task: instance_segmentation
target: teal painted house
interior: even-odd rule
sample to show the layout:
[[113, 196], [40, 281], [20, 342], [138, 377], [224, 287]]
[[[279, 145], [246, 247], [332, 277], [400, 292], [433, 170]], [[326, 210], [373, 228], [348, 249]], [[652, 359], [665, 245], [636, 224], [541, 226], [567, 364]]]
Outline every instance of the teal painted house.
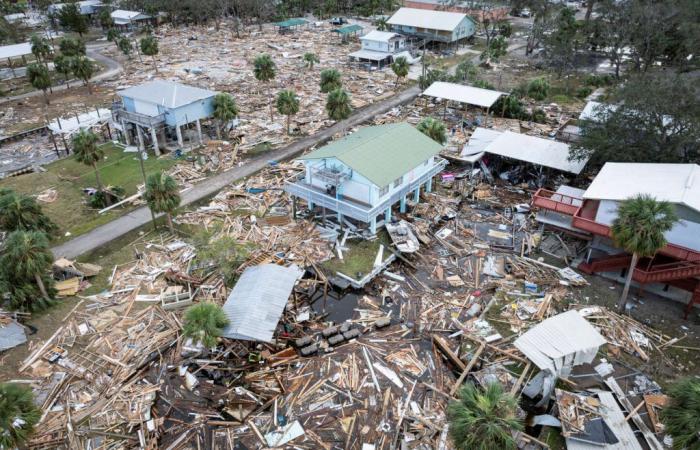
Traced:
[[345, 217], [367, 224], [371, 232], [375, 233], [378, 226], [378, 218], [390, 221], [392, 208], [398, 204], [400, 212], [405, 212], [408, 197], [412, 196], [414, 201], [418, 203], [421, 187], [429, 193], [432, 188], [432, 178], [445, 168], [446, 161], [437, 156], [443, 147], [406, 123], [399, 123], [364, 128], [300, 158], [305, 167], [305, 174], [295, 182], [286, 183], [285, 190], [293, 197], [305, 200], [312, 210], [316, 205], [337, 212], [339, 223]]

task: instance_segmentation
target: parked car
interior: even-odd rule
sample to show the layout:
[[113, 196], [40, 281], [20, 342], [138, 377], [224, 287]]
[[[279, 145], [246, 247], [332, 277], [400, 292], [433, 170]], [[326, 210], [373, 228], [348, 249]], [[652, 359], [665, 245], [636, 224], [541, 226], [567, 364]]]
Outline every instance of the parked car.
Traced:
[[331, 19], [330, 22], [333, 25], [341, 25], [346, 24], [349, 22], [343, 17], [335, 17]]
[[527, 18], [531, 17], [531, 11], [528, 9], [530, 8], [522, 8], [520, 12], [520, 17], [524, 17]]

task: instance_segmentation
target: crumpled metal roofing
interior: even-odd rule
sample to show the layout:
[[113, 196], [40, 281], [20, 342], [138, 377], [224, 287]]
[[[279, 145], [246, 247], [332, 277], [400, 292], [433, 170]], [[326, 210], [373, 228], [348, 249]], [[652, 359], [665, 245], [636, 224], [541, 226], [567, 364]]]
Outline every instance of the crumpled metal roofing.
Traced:
[[6, 350], [22, 344], [26, 342], [27, 338], [23, 327], [15, 321], [10, 321], [6, 326], [0, 326], [0, 351]]
[[224, 330], [222, 336], [228, 338], [254, 341], [271, 342], [276, 328], [296, 281], [303, 275], [303, 271], [296, 265], [286, 267], [273, 264], [265, 264], [248, 268], [243, 273], [234, 287], [223, 307], [230, 323]]
[[543, 370], [549, 370], [557, 376], [566, 376], [573, 366], [585, 363], [590, 363], [594, 358], [600, 346], [607, 342], [593, 326], [575, 310], [571, 310], [547, 319], [533, 327], [515, 340], [514, 345], [529, 359], [538, 367]]

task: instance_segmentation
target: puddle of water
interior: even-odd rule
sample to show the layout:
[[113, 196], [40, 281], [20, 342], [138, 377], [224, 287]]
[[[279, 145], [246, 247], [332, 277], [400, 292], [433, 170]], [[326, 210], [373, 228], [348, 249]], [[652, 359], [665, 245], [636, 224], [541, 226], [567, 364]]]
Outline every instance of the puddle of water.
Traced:
[[353, 318], [354, 314], [354, 309], [358, 306], [358, 301], [363, 292], [350, 290], [342, 291], [338, 291], [334, 289], [328, 289], [327, 296], [324, 302], [324, 294], [323, 289], [320, 289], [311, 297], [312, 307], [315, 312], [320, 315], [327, 314], [323, 321], [332, 321], [335, 323], [340, 323]]

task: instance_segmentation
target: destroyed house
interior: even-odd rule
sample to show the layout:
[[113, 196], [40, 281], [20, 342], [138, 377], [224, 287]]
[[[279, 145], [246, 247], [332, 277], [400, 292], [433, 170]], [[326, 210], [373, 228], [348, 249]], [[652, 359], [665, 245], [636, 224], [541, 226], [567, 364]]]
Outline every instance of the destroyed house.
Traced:
[[126, 28], [130, 28], [150, 22], [153, 20], [152, 16], [137, 11], [119, 10], [115, 10], [110, 14], [114, 22], [115, 26]]
[[613, 163], [606, 163], [586, 191], [568, 186], [561, 186], [556, 192], [543, 189], [538, 190], [533, 197], [533, 204], [541, 208], [537, 220], [556, 229], [563, 230], [589, 240], [588, 251], [585, 261], [578, 267], [588, 273], [607, 273], [624, 275], [631, 262], [631, 256], [615, 246], [612, 240], [611, 227], [617, 215], [617, 209], [621, 201], [640, 194], [647, 194], [657, 199], [672, 203], [680, 220], [665, 236], [667, 243], [653, 258], [641, 258], [633, 273], [633, 281], [650, 289], [656, 286], [655, 293], [682, 300], [689, 299], [686, 315], [695, 303], [700, 303], [700, 198], [700, 166], [693, 164]]
[[452, 43], [469, 38], [475, 34], [476, 28], [475, 20], [463, 13], [407, 8], [403, 7], [398, 10], [387, 22], [392, 31], [412, 36], [422, 40], [446, 43]]
[[305, 166], [305, 174], [295, 182], [288, 182], [284, 188], [292, 197], [305, 200], [312, 211], [315, 205], [337, 212], [339, 221], [349, 218], [368, 224], [371, 232], [375, 234], [378, 224], [377, 219], [381, 214], [386, 222], [390, 221], [392, 207], [398, 203], [401, 212], [405, 212], [408, 195], [412, 195], [415, 202], [419, 202], [421, 186], [429, 193], [432, 188], [432, 178], [444, 168], [447, 162], [437, 156], [443, 147], [406, 123], [397, 123], [364, 128], [300, 158]]
[[216, 92], [163, 80], [157, 80], [116, 92], [121, 100], [114, 103], [112, 110], [115, 127], [121, 131], [127, 143], [137, 142], [140, 148], [145, 148], [146, 143], [150, 144], [158, 156], [161, 146], [167, 146], [168, 142], [174, 138], [179, 148], [184, 146], [183, 133], [182, 129], [192, 124], [196, 125], [197, 140], [202, 143], [201, 121], [209, 118], [213, 115]]

